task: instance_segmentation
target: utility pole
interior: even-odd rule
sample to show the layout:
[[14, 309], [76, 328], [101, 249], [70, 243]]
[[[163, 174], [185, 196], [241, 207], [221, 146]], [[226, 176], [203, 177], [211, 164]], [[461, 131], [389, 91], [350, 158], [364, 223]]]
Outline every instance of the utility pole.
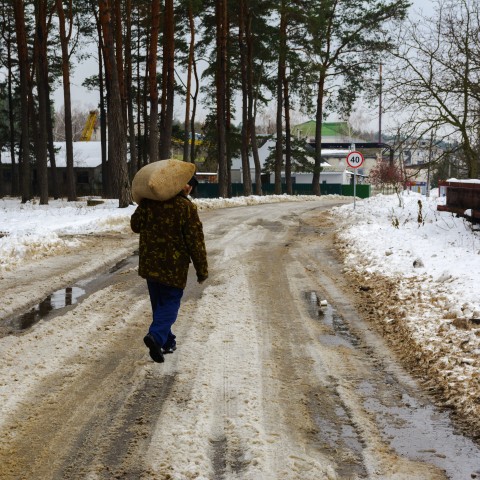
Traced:
[[380, 63], [379, 68], [379, 123], [378, 142], [382, 144], [382, 92], [383, 88], [382, 82], [383, 84], [382, 73], [382, 63]]
[[431, 135], [429, 149], [429, 155], [428, 164], [427, 175], [426, 194], [427, 199], [430, 195], [430, 177], [431, 165], [433, 154], [433, 152], [434, 132], [432, 130]]

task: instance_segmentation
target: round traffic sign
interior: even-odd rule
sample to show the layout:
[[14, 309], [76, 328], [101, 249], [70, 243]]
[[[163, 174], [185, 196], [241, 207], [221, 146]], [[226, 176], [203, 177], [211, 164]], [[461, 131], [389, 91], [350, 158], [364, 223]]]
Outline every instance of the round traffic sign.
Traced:
[[364, 161], [364, 157], [363, 154], [357, 151], [351, 151], [347, 156], [346, 160], [348, 165], [352, 168], [358, 168], [362, 165]]

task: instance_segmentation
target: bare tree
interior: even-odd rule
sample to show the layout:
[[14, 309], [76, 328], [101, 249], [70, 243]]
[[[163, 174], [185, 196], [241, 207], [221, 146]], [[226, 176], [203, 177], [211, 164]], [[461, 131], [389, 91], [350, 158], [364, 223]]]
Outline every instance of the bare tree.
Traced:
[[480, 123], [480, 12], [478, 2], [468, 2], [464, 0], [452, 2], [438, 0], [435, 13], [432, 17], [422, 17], [422, 21], [410, 21], [400, 36], [394, 62], [389, 69], [386, 83], [387, 87], [388, 109], [402, 114], [411, 131], [410, 135], [419, 138], [427, 136], [433, 131], [445, 141], [452, 143], [457, 142], [467, 168], [467, 175], [471, 178], [477, 178], [479, 173], [478, 150]]
[[[88, 117], [89, 112], [78, 108], [72, 108], [71, 113], [72, 136], [74, 141], [79, 141], [80, 139]], [[63, 105], [54, 115], [54, 127], [53, 132], [55, 141], [61, 142], [65, 142], [65, 108]]]
[[381, 159], [378, 159], [376, 165], [370, 170], [370, 180], [373, 185], [381, 189], [393, 189], [398, 198], [400, 208], [402, 205], [402, 200], [400, 194], [405, 183], [405, 179], [401, 168], [398, 163], [394, 163], [386, 162]]

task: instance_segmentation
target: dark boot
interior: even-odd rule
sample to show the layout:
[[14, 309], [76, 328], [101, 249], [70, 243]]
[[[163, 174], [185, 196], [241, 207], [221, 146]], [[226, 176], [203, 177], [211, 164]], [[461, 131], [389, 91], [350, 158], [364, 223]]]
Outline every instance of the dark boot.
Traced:
[[171, 354], [177, 349], [176, 344], [172, 344], [170, 345], [166, 345], [162, 347], [162, 350], [163, 354]]
[[154, 362], [160, 363], [164, 363], [164, 358], [161, 347], [159, 346], [151, 334], [149, 332], [144, 338], [144, 342], [148, 349], [149, 347], [149, 352], [150, 356]]

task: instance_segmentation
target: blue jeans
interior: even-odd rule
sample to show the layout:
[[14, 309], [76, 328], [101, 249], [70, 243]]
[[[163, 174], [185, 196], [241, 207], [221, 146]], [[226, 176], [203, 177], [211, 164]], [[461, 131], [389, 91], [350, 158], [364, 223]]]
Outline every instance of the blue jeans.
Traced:
[[147, 280], [147, 284], [151, 302], [153, 320], [148, 332], [152, 335], [159, 346], [166, 348], [172, 347], [176, 344], [175, 337], [171, 330], [172, 324], [176, 321], [180, 305], [181, 299], [183, 295], [183, 289], [169, 286], [153, 281]]

